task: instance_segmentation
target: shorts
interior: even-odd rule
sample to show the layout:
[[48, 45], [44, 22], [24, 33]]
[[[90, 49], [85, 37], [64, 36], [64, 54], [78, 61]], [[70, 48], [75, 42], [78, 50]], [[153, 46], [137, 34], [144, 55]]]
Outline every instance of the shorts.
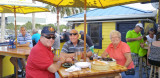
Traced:
[[160, 67], [160, 61], [156, 61], [148, 59], [148, 62], [152, 65], [154, 65]]

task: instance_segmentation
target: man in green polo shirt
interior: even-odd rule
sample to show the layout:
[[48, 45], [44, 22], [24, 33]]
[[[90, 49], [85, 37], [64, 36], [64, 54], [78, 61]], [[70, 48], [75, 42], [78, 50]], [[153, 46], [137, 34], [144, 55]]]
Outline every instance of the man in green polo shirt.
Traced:
[[132, 59], [133, 60], [135, 65], [138, 66], [138, 53], [140, 48], [140, 44], [142, 41], [142, 37], [143, 39], [141, 32], [143, 29], [143, 27], [142, 23], [137, 23], [134, 29], [133, 30], [129, 30], [126, 35], [126, 40], [128, 45], [130, 46]]

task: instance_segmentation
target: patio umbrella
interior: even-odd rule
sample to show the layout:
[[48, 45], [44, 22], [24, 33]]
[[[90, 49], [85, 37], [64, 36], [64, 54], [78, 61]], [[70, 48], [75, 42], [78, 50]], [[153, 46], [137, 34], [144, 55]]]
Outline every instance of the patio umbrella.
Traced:
[[[15, 1], [9, 0], [10, 1], [6, 0], [1, 0], [0, 3], [0, 13], [14, 13], [15, 23], [15, 37], [17, 40], [17, 33], [16, 29], [17, 31], [16, 22], [16, 13], [20, 13], [24, 14], [38, 12], [49, 12], [49, 10], [45, 8], [35, 5], [37, 4], [28, 3], [21, 1], [17, 1], [13, 0]], [[17, 41], [15, 42], [17, 43]], [[17, 48], [17, 44], [16, 45]]]
[[86, 8], [106, 8], [108, 7], [120, 5], [133, 3], [142, 2], [146, 2], [151, 0], [36, 0], [38, 1], [52, 5], [56, 7], [84, 7], [84, 61], [86, 61]]

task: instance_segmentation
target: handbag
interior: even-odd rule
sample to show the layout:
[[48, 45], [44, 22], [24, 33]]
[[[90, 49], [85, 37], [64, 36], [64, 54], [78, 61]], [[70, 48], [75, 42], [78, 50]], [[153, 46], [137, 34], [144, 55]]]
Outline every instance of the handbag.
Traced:
[[125, 71], [125, 74], [128, 75], [135, 75], [135, 69], [133, 67], [132, 69], [128, 69], [128, 71]]

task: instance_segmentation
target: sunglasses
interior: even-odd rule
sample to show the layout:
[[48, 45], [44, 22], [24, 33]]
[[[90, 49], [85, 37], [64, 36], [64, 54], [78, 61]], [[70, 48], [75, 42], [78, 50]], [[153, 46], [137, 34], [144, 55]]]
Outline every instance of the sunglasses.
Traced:
[[68, 35], [72, 36], [73, 35], [77, 35], [77, 33], [71, 33]]
[[47, 36], [41, 35], [44, 37], [48, 39], [49, 39], [53, 38], [51, 39], [55, 40], [56, 36], [51, 36], [53, 37], [49, 36]]

